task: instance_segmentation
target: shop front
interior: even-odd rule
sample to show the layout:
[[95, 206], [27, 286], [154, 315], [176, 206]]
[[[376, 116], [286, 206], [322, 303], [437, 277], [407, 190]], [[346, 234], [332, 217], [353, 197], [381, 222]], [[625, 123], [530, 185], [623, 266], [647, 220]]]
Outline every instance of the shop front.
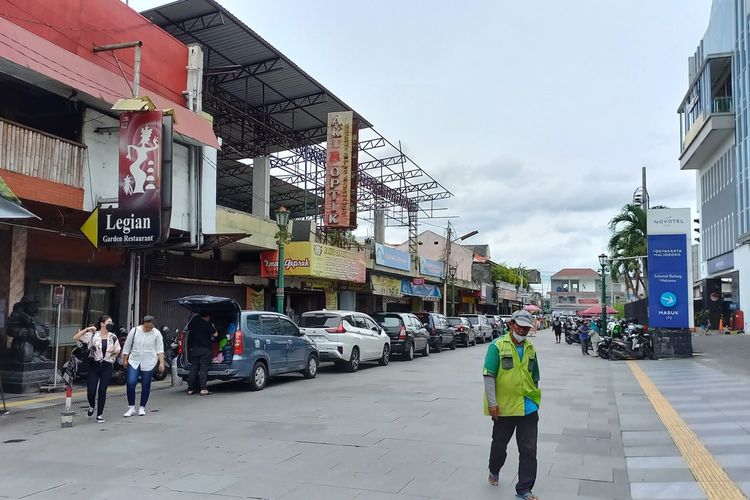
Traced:
[[423, 280], [417, 283], [412, 280], [405, 279], [401, 281], [401, 292], [403, 296], [412, 297], [411, 312], [442, 312], [441, 307], [442, 294], [440, 290], [440, 287], [432, 284], [424, 283]]
[[[314, 242], [300, 241], [287, 244], [285, 248], [284, 270], [285, 282], [285, 312], [293, 318], [297, 318], [304, 312], [320, 309], [355, 309], [369, 291], [366, 286], [366, 252], [349, 250]], [[268, 281], [267, 290], [275, 301], [275, 282], [278, 275], [278, 250], [260, 252], [260, 276]]]

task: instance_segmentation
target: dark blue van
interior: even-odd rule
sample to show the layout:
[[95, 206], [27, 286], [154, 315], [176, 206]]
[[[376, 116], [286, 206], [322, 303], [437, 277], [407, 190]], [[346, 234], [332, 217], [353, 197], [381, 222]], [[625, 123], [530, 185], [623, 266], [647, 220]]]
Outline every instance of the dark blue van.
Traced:
[[[219, 333], [219, 339], [226, 338], [226, 345], [212, 361], [208, 371], [208, 380], [240, 380], [252, 390], [260, 390], [264, 388], [269, 377], [287, 373], [299, 372], [306, 378], [314, 378], [317, 374], [319, 362], [318, 352], [313, 341], [305, 336], [295, 324], [285, 315], [272, 312], [258, 311], [242, 311], [238, 303], [230, 298], [205, 295], [192, 295], [173, 300], [196, 315], [207, 311], [211, 316], [211, 320]], [[190, 369], [189, 351], [190, 333], [187, 328], [179, 335], [178, 346], [177, 369], [179, 377], [187, 380]]]

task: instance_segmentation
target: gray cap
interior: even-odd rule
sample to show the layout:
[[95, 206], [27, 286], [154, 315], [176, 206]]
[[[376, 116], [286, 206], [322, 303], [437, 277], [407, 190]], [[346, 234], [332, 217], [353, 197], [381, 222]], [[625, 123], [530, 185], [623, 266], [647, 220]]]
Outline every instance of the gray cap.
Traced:
[[522, 327], [532, 327], [532, 323], [533, 319], [531, 313], [525, 310], [518, 310], [513, 312], [511, 316], [510, 320], [515, 322], [517, 324]]
[[144, 323], [148, 322], [152, 322], [154, 321], [154, 317], [151, 315], [146, 315], [143, 317], [143, 321]]

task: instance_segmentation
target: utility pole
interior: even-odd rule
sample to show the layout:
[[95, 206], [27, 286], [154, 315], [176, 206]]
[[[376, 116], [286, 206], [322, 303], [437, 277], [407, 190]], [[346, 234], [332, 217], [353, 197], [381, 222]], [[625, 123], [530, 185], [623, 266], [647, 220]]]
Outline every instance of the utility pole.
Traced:
[[445, 256], [444, 275], [443, 292], [443, 314], [447, 316], [447, 281], [449, 274], [449, 270], [452, 242], [452, 228], [450, 222], [448, 222], [447, 229], [446, 243]]

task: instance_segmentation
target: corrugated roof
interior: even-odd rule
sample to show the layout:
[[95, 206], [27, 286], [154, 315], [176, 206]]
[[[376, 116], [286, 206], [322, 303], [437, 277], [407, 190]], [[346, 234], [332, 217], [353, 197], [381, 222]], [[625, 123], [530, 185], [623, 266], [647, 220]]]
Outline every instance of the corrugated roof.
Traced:
[[[347, 105], [217, 2], [213, 0], [181, 0], [142, 12], [142, 15], [186, 44], [200, 44], [204, 51], [204, 70], [206, 75], [214, 74], [221, 89], [259, 110], [273, 105], [273, 118], [294, 131], [305, 133], [308, 140], [319, 143], [326, 140], [326, 127], [328, 112], [354, 111]], [[355, 111], [356, 116], [360, 119], [360, 129], [373, 126]]]
[[562, 278], [580, 278], [599, 277], [599, 273], [589, 268], [565, 268], [552, 275], [551, 279]]

